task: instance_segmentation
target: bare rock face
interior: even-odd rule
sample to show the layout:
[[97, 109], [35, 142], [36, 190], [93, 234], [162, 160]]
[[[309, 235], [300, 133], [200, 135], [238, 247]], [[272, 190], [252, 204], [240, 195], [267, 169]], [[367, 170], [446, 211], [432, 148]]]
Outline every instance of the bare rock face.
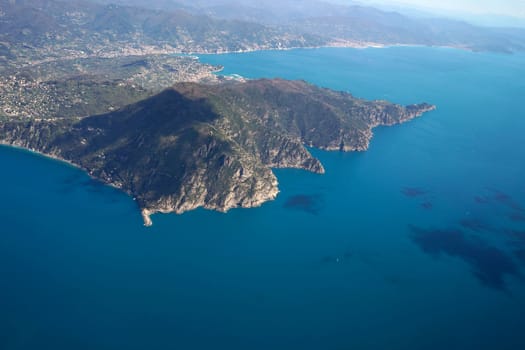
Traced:
[[0, 142], [27, 148], [68, 161], [86, 170], [90, 175], [127, 192], [137, 199], [146, 225], [152, 225], [150, 215], [157, 212], [168, 213], [181, 213], [200, 207], [221, 211], [239, 207], [256, 207], [278, 195], [278, 182], [271, 168], [299, 168], [318, 173], [325, 173], [319, 160], [313, 157], [305, 146], [342, 151], [366, 150], [372, 135], [372, 128], [379, 125], [391, 125], [409, 120], [435, 108], [428, 104], [413, 105], [405, 107], [382, 101], [367, 101], [355, 98], [347, 93], [318, 88], [305, 82], [275, 79], [207, 85], [195, 83], [181, 83], [154, 96], [111, 113], [85, 118], [79, 121], [66, 120], [54, 121], [0, 122]]

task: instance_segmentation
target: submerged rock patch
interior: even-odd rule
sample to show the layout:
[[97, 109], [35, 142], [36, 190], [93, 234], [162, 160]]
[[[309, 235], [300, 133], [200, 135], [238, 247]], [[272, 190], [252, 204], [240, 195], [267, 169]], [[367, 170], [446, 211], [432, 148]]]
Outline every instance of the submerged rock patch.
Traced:
[[420, 247], [427, 254], [438, 257], [444, 255], [460, 258], [470, 266], [475, 277], [484, 285], [491, 288], [502, 290], [506, 289], [505, 276], [519, 276], [519, 271], [517, 266], [512, 257], [502, 250], [489, 244], [481, 239], [466, 235], [463, 231], [454, 229], [449, 230], [435, 229], [423, 229], [415, 226], [411, 226], [411, 237], [414, 243]]
[[400, 191], [407, 197], [418, 197], [424, 195], [428, 193], [427, 191], [421, 188], [415, 187], [405, 187]]
[[313, 195], [302, 194], [298, 195], [292, 196], [287, 199], [284, 205], [285, 208], [290, 209], [299, 210], [310, 214], [317, 215], [322, 209], [324, 205], [324, 201], [322, 195]]

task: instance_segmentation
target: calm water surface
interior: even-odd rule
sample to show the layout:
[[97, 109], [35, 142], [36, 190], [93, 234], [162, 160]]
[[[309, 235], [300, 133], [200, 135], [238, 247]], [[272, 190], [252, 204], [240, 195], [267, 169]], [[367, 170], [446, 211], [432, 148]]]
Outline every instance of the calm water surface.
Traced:
[[407, 48], [380, 49], [325, 49], [202, 56], [201, 61], [225, 65], [224, 74], [301, 79], [370, 99], [385, 99], [404, 104], [426, 101], [437, 105], [439, 109], [402, 126], [377, 129], [368, 152], [347, 154], [311, 151], [323, 161], [327, 172], [322, 176], [295, 170], [276, 170], [282, 192], [277, 200], [258, 209], [230, 211], [227, 215], [200, 210], [182, 215], [155, 215], [152, 228], [144, 228], [134, 201], [126, 195], [95, 182], [75, 168], [19, 150], [0, 146], [0, 349], [470, 349], [525, 349], [525, 296], [525, 113], [522, 106], [525, 93], [525, 56], [469, 53], [452, 49]]

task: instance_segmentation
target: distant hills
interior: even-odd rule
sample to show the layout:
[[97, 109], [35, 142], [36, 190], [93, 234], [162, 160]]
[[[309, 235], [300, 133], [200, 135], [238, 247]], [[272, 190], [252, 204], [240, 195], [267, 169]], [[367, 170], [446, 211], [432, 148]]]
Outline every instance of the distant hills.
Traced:
[[386, 45], [397, 44], [435, 46], [447, 46], [478, 51], [513, 52], [525, 49], [525, 30], [514, 30], [498, 28], [491, 28], [476, 26], [461, 21], [433, 18], [422, 19], [409, 17], [393, 12], [386, 12], [366, 7], [352, 6], [340, 14], [331, 16], [314, 17], [296, 21], [291, 24], [290, 28], [306, 33], [321, 33], [325, 36], [335, 39], [372, 42]]
[[481, 51], [511, 52], [525, 50], [525, 29], [492, 28], [473, 25], [462, 21], [428, 16], [428, 18], [410, 16], [391, 11], [385, 11], [372, 7], [357, 5], [348, 0], [347, 5], [336, 4], [318, 0], [284, 0], [278, 1], [262, 0], [258, 1], [250, 0], [153, 0], [149, 1], [139, 0], [111, 0], [130, 4], [168, 10], [182, 7], [195, 14], [203, 14], [215, 18], [248, 21], [279, 28], [283, 31], [298, 34], [309, 34], [323, 37], [327, 43], [341, 42], [370, 43], [389, 45], [395, 44], [441, 46], [449, 46]]
[[171, 52], [217, 52], [294, 47], [313, 46], [325, 44], [325, 40], [311, 34], [294, 34], [257, 23], [234, 20], [213, 19], [209, 17], [190, 13], [180, 9], [165, 11], [130, 6], [108, 5], [87, 1], [76, 0], [70, 1], [48, 0], [0, 0], [0, 55], [6, 59], [10, 57], [31, 55], [31, 48], [43, 56], [51, 56], [58, 50], [62, 56], [69, 53], [74, 56], [113, 52], [117, 55], [126, 51], [139, 50], [147, 51], [151, 48], [163, 48]]
[[186, 52], [207, 53], [338, 45], [348, 46], [376, 44], [383, 45], [422, 45], [447, 46], [484, 51], [512, 52], [525, 49], [525, 30], [481, 27], [454, 20], [413, 18], [394, 12], [382, 11], [371, 7], [330, 4], [315, 0], [296, 1], [290, 0], [257, 2], [245, 0], [201, 0], [197, 1], [181, 0], [96, 0], [0, 0], [0, 62], [9, 62], [18, 58], [31, 65], [32, 60], [59, 59], [70, 57], [101, 56], [108, 57], [135, 54]]

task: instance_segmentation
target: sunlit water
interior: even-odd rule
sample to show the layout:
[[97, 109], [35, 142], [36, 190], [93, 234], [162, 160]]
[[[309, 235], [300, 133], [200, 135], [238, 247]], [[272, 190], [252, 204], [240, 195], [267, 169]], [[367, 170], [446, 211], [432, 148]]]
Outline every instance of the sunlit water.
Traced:
[[155, 215], [152, 228], [144, 228], [134, 201], [126, 195], [92, 181], [78, 169], [24, 151], [0, 147], [0, 349], [525, 349], [525, 296], [525, 116], [525, 56], [471, 53], [452, 49], [407, 48], [380, 49], [324, 49], [204, 56], [200, 60], [226, 66], [222, 74], [239, 74], [246, 77], [279, 77], [301, 79], [370, 99], [386, 99], [403, 104], [425, 102], [436, 104], [439, 109], [405, 125], [377, 129], [368, 152], [347, 154], [312, 151], [325, 164], [325, 176], [294, 170], [277, 170], [281, 192], [277, 200], [257, 209], [232, 210], [228, 215], [200, 210], [182, 215]]

